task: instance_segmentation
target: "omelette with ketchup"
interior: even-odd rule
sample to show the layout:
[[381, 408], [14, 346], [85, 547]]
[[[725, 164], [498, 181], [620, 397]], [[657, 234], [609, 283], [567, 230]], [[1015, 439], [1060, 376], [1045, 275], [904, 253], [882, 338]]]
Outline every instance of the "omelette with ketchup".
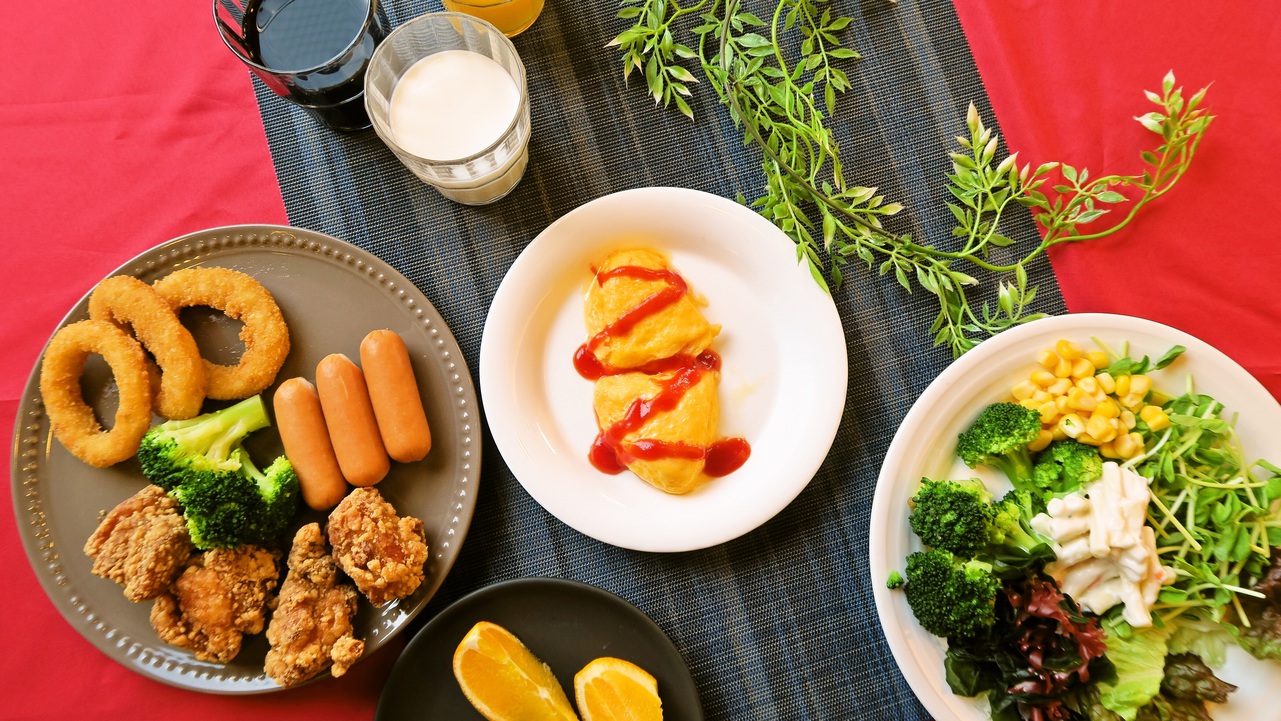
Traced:
[[585, 318], [589, 339], [576, 352], [573, 363], [581, 375], [596, 382], [593, 403], [599, 430], [588, 457], [597, 469], [613, 475], [626, 469], [668, 494], [690, 493], [708, 476], [724, 476], [740, 467], [751, 451], [744, 438], [718, 438], [720, 358], [710, 347], [721, 328], [706, 321], [686, 282], [661, 253], [648, 249], [634, 249], [612, 253], [598, 266], [585, 298]]

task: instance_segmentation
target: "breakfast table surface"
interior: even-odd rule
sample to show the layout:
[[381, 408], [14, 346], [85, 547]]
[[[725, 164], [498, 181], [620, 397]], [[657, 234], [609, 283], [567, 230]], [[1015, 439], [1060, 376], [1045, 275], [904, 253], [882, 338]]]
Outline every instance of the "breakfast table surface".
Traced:
[[[0, 319], [0, 432], [10, 437], [24, 388], [48, 338], [69, 309], [114, 269], [149, 247], [196, 230], [245, 223], [290, 225], [328, 233], [372, 252], [410, 279], [442, 313], [476, 381], [485, 317], [503, 276], [532, 237], [575, 207], [618, 190], [670, 185], [752, 200], [763, 191], [759, 153], [746, 144], [705, 82], [694, 86], [692, 121], [654, 104], [635, 75], [625, 83], [618, 49], [606, 45], [631, 22], [615, 18], [618, 3], [549, 1], [537, 22], [514, 41], [528, 72], [533, 138], [528, 172], [511, 196], [484, 208], [453, 204], [411, 176], [371, 131], [337, 134], [270, 92], [224, 47], [215, 31], [208, 2], [162, 3], [140, 7], [52, 0], [0, 6], [11, 49], [0, 98], [1, 285], [10, 297]], [[1134, 173], [1153, 136], [1131, 118], [1152, 109], [1144, 97], [1171, 69], [1188, 92], [1210, 84], [1206, 105], [1216, 117], [1187, 176], [1118, 234], [1053, 250], [1029, 267], [1041, 312], [1116, 312], [1163, 322], [1217, 346], [1281, 398], [1281, 245], [1275, 239], [1281, 169], [1281, 19], [1266, 2], [1222, 6], [1203, 2], [865, 1], [834, 0], [824, 5], [853, 18], [841, 39], [864, 56], [846, 67], [853, 85], [831, 117], [849, 178], [907, 206], [890, 227], [944, 244], [951, 233], [944, 176], [971, 102], [1022, 164], [1060, 160], [1101, 173]], [[409, 629], [343, 676], [282, 692], [248, 696], [205, 694], [164, 685], [113, 661], [91, 645], [45, 596], [19, 540], [29, 530], [21, 491], [0, 515], [0, 568], [6, 603], [0, 618], [2, 719], [370, 719], [397, 657], [415, 632], [455, 600], [495, 582], [538, 576], [572, 579], [603, 588], [637, 606], [665, 632], [689, 666], [708, 719], [924, 719], [928, 717], [895, 665], [877, 620], [868, 565], [868, 524], [879, 466], [896, 429], [914, 400], [953, 358], [925, 332], [934, 313], [930, 300], [851, 264], [844, 284], [831, 293], [844, 329], [849, 375], [844, 415], [829, 456], [804, 491], [777, 516], [742, 537], [702, 550], [668, 554], [630, 552], [581, 535], [544, 510], [517, 482], [485, 430], [479, 496], [467, 540], [444, 584]], [[436, 0], [387, 0], [382, 7], [394, 26], [441, 7]], [[1002, 227], [1017, 242], [1035, 244], [1038, 229], [1021, 207]], [[767, 18], [775, 4], [752, 0], [744, 6]]]

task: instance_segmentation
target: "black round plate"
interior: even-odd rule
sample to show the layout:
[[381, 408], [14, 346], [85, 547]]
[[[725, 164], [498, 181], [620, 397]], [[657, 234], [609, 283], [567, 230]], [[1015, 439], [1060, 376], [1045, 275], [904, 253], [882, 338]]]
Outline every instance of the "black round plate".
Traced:
[[535, 655], [550, 666], [572, 701], [574, 674], [596, 657], [611, 656], [627, 660], [645, 669], [656, 678], [666, 721], [701, 721], [704, 717], [695, 684], [682, 657], [660, 628], [637, 608], [607, 591], [574, 581], [550, 578], [526, 578], [494, 584], [460, 599], [432, 620], [412, 640], [396, 664], [382, 694], [374, 718], [378, 721], [436, 718], [463, 721], [485, 721], [463, 695], [452, 673], [452, 657], [459, 643], [476, 622], [488, 621], [501, 625], [518, 637]]

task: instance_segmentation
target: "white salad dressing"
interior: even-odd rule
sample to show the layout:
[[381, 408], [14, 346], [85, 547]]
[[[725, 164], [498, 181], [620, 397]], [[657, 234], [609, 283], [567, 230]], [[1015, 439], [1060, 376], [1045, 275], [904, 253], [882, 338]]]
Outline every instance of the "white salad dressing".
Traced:
[[517, 114], [521, 92], [504, 66], [484, 55], [466, 50], [446, 50], [429, 55], [414, 63], [397, 82], [390, 101], [389, 121], [394, 141], [405, 150], [422, 158], [439, 161], [461, 159], [483, 151], [500, 138]]

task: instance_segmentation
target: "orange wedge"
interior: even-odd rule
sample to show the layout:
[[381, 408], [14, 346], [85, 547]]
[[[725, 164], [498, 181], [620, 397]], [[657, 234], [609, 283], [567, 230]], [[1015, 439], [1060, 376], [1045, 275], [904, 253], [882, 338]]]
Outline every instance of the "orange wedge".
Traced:
[[604, 657], [593, 660], [575, 675], [575, 695], [578, 709], [584, 721], [661, 721], [663, 716], [661, 702], [657, 692], [657, 682], [650, 674], [634, 664], [617, 658]]
[[467, 700], [489, 721], [578, 721], [564, 691], [548, 666], [535, 657], [517, 638], [504, 628], [492, 623], [483, 621], [476, 624], [461, 641], [453, 657], [453, 672]]

